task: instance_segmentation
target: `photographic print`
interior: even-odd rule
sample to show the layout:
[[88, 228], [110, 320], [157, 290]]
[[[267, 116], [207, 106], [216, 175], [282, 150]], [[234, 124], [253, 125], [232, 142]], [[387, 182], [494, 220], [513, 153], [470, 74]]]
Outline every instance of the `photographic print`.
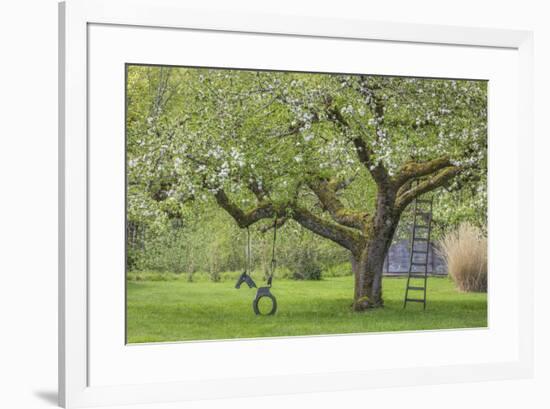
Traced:
[[272, 71], [126, 64], [126, 335], [128, 343], [194, 341], [487, 327], [487, 80], [402, 77], [358, 74]]

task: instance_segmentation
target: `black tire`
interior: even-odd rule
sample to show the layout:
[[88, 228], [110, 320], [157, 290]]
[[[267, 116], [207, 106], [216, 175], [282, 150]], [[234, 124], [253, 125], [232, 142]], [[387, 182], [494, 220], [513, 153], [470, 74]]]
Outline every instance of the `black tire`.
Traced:
[[[275, 297], [271, 294], [263, 294], [261, 295], [256, 297], [253, 302], [253, 309], [256, 315], [273, 315], [276, 313], [277, 309], [277, 302]], [[272, 308], [269, 313], [265, 314], [262, 314], [258, 306], [260, 299], [265, 297], [271, 299], [272, 303]]]

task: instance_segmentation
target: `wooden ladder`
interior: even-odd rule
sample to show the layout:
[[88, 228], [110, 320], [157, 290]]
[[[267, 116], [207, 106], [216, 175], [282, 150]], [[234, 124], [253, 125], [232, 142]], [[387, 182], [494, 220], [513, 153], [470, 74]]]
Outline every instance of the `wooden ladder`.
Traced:
[[[414, 214], [410, 253], [410, 260], [406, 288], [404, 302], [404, 309], [408, 302], [423, 303], [424, 311], [426, 308], [426, 295], [428, 272], [428, 262], [430, 247], [431, 228], [433, 204], [433, 198], [427, 199], [422, 199], [416, 198], [414, 205]], [[409, 290], [416, 293], [421, 292], [422, 296], [416, 296], [410, 297]], [[422, 285], [417, 280], [423, 280]]]

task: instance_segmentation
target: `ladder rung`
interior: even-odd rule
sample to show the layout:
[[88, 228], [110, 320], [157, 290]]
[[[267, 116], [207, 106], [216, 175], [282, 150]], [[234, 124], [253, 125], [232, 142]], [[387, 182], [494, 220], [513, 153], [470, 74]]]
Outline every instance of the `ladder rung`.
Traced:
[[411, 290], [423, 290], [421, 291], [425, 290], [425, 287], [411, 286], [409, 286], [408, 289]]
[[414, 261], [410, 264], [416, 266], [426, 266], [427, 268], [427, 263], [423, 262], [425, 263], [421, 263], [415, 262]]
[[428, 238], [417, 237], [413, 237], [413, 241], [423, 241], [427, 242], [428, 240]]
[[420, 228], [429, 229], [429, 226], [427, 225], [416, 225], [413, 227], [417, 228]]
[[428, 254], [428, 251], [426, 250], [414, 250], [413, 248], [412, 252], [415, 253], [424, 254]]
[[416, 199], [416, 203], [422, 203], [431, 204], [432, 202], [431, 200], [423, 199]]
[[413, 273], [409, 274], [409, 278], [423, 278], [421, 279], [427, 278], [427, 276], [423, 274], [411, 274]]
[[408, 298], [407, 297], [406, 302], [419, 302], [423, 303], [426, 302], [422, 299], [412, 299]]

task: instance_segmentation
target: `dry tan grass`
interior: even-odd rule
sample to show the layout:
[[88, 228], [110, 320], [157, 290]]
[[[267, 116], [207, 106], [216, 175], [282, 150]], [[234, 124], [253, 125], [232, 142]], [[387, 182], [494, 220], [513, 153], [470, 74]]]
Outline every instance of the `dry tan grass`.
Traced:
[[460, 291], [471, 292], [469, 291], [482, 292], [487, 292], [487, 239], [478, 228], [467, 223], [462, 223], [457, 230], [446, 234], [439, 243], [440, 251], [447, 264], [449, 274]]

